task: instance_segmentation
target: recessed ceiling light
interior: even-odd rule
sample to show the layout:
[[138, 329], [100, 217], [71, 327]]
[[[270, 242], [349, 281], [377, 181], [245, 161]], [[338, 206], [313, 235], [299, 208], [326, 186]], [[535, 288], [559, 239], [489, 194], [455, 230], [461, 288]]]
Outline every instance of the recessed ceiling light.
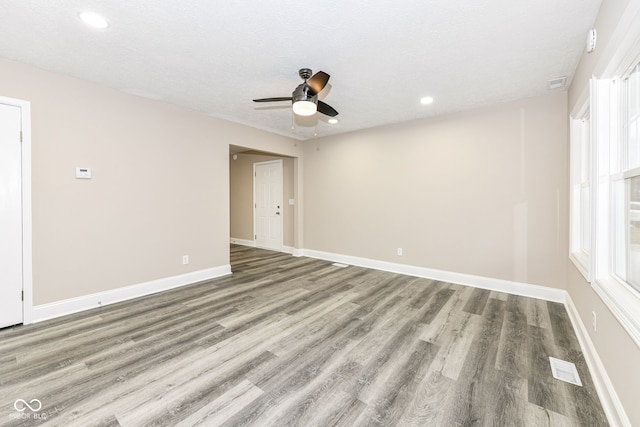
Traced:
[[91, 12], [79, 12], [79, 18], [88, 25], [96, 28], [103, 29], [108, 27], [109, 25], [105, 18], [95, 13]]
[[331, 124], [336, 124], [340, 121], [338, 119], [334, 118], [330, 118], [329, 120], [328, 118], [328, 123]]
[[428, 105], [434, 102], [434, 101], [433, 97], [427, 96], [424, 97], [420, 99], [420, 103], [423, 105]]

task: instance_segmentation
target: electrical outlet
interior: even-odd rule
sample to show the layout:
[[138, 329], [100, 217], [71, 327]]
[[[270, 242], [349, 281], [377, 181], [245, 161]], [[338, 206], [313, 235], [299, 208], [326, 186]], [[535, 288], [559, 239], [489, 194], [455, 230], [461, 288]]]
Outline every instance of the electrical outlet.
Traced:
[[184, 255], [182, 258], [182, 264], [185, 265], [189, 264], [189, 257], [188, 255]]
[[399, 256], [403, 256], [403, 249], [401, 248], [397, 248], [397, 255]]
[[597, 332], [597, 319], [596, 312], [594, 311], [592, 311], [592, 325], [594, 333], [596, 330]]

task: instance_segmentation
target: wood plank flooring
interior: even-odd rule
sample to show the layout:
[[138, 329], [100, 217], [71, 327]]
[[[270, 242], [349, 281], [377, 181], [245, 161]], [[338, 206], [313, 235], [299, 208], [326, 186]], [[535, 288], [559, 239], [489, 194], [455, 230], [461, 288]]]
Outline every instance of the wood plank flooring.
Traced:
[[[19, 426], [487, 426], [603, 426], [608, 425], [565, 308], [560, 304], [351, 266], [342, 268], [324, 261], [233, 245], [230, 252], [234, 275], [41, 323], [0, 330], [0, 426]], [[548, 356], [575, 362], [584, 386], [578, 387], [552, 378]]]

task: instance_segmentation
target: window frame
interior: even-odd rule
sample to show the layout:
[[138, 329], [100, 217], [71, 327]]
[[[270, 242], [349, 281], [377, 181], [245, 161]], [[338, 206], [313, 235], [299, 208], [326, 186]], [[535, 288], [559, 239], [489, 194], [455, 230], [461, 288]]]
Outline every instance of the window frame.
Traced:
[[[593, 264], [594, 258], [592, 254], [594, 247], [594, 209], [595, 194], [593, 182], [594, 174], [594, 155], [592, 111], [592, 105], [587, 101], [570, 119], [570, 162], [571, 166], [570, 175], [570, 242], [569, 255], [572, 262], [588, 282], [592, 281]], [[584, 210], [584, 192], [588, 194], [590, 202], [588, 212]], [[589, 218], [588, 233], [585, 237], [585, 226], [584, 222], [585, 216]], [[590, 250], [584, 250], [587, 245]], [[584, 163], [585, 155], [588, 160]], [[587, 177], [585, 181], [584, 177], [585, 173]]]
[[[623, 120], [625, 116], [624, 78], [640, 61], [640, 31], [635, 35], [637, 42], [632, 44], [633, 48], [629, 48], [629, 44], [623, 44], [627, 50], [625, 55], [618, 54], [613, 57], [624, 58], [615, 64], [610, 64], [600, 78], [592, 77], [590, 85], [590, 94], [592, 138], [594, 149], [594, 199], [594, 231], [592, 245], [592, 261], [590, 273], [590, 282], [592, 287], [640, 348], [640, 290], [634, 288], [616, 273], [615, 255], [616, 247], [616, 221], [615, 186], [640, 172], [640, 168], [629, 169], [624, 162], [626, 152]], [[625, 250], [628, 251], [629, 242], [625, 241]]]
[[[631, 160], [629, 130], [630, 119], [629, 114], [629, 79], [633, 73], [640, 73], [640, 53], [633, 64], [618, 78], [613, 81], [617, 84], [617, 101], [612, 105], [616, 116], [619, 120], [615, 127], [618, 133], [616, 140], [611, 142], [613, 151], [611, 166], [613, 170], [611, 187], [614, 194], [613, 187], [620, 186], [622, 195], [618, 198], [612, 197], [611, 200], [613, 216], [611, 225], [612, 231], [612, 237], [624, 233], [621, 244], [617, 240], [612, 243], [612, 273], [620, 282], [624, 283], [640, 295], [640, 284], [632, 284], [630, 271], [631, 265], [630, 255], [632, 251], [629, 232], [630, 220], [629, 216], [630, 194], [630, 183], [632, 179], [640, 178], [640, 163], [637, 158], [634, 164]], [[618, 266], [620, 254], [624, 261], [624, 276], [621, 275]], [[618, 210], [622, 210], [621, 218], [615, 214]], [[639, 120], [637, 111], [635, 121]], [[636, 88], [640, 93], [640, 85]], [[619, 251], [621, 245], [623, 250]]]

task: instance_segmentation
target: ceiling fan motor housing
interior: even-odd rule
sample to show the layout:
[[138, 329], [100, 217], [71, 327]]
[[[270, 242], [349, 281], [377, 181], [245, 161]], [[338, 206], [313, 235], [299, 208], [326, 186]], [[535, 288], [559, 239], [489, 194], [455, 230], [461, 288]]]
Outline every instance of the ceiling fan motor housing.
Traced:
[[292, 100], [294, 103], [298, 101], [309, 101], [317, 104], [317, 94], [313, 94], [313, 91], [304, 83], [298, 86], [292, 93]]

